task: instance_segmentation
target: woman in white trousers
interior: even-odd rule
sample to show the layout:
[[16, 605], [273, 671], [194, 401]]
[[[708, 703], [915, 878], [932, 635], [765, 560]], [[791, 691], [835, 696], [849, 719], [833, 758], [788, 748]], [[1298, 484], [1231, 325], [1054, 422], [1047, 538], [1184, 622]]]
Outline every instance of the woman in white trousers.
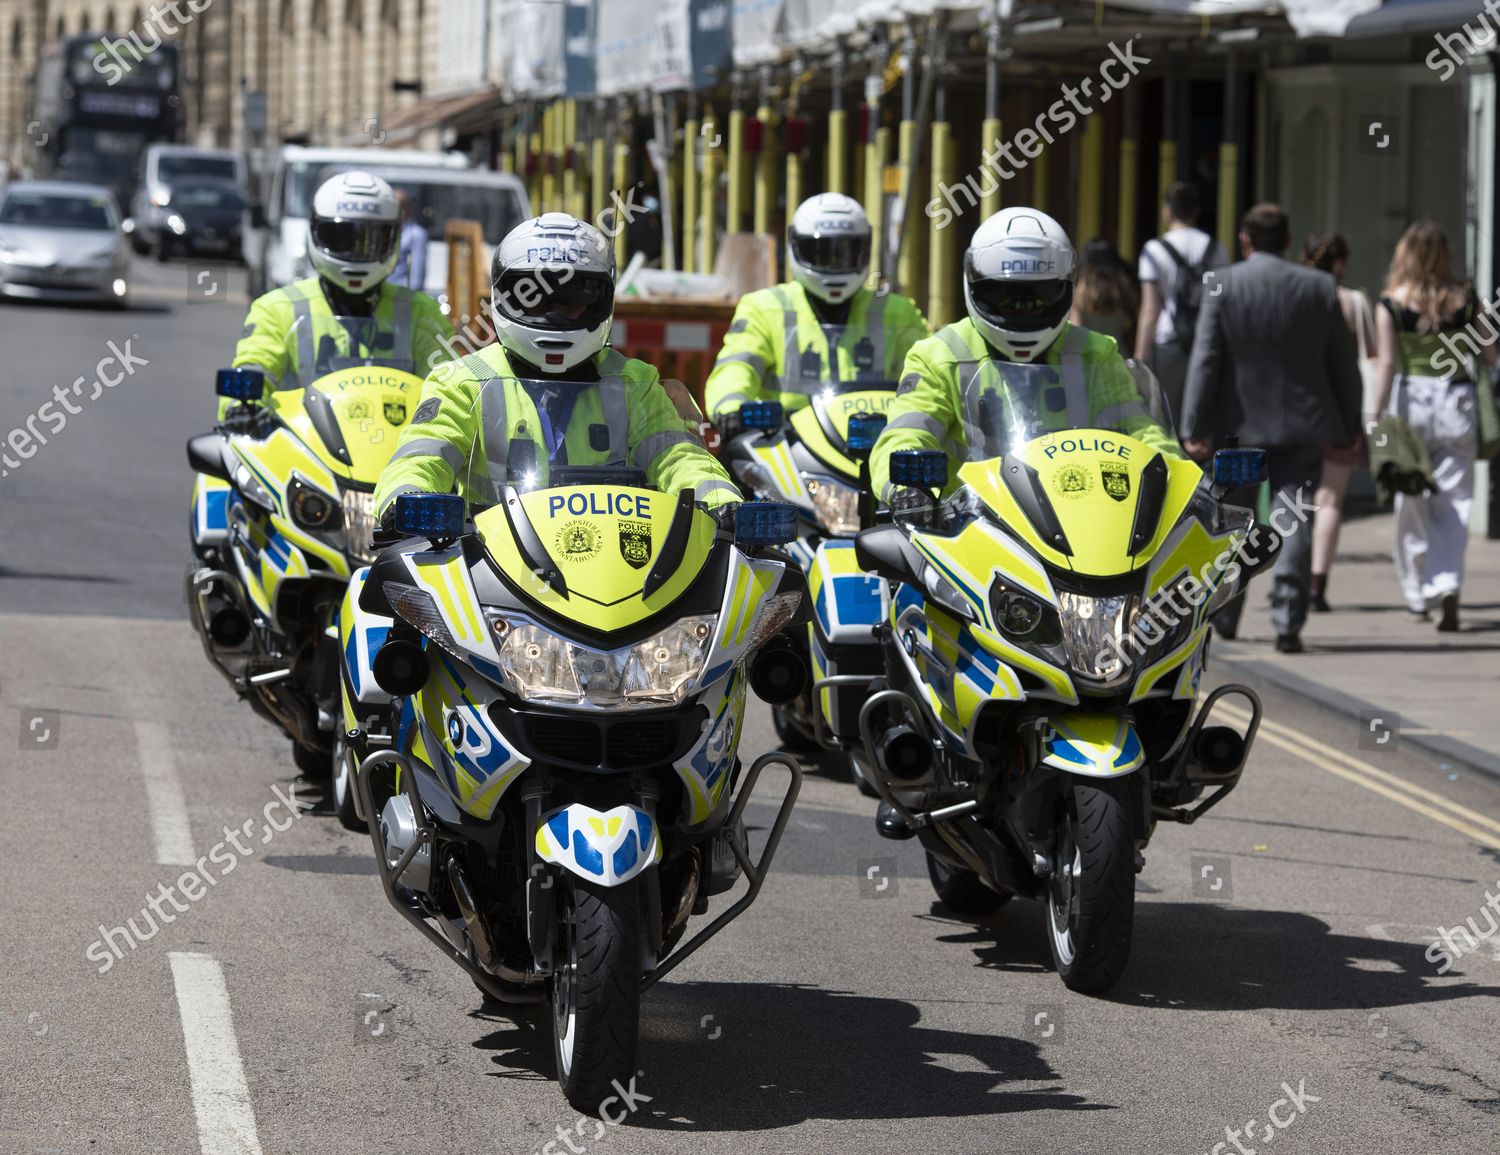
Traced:
[[1380, 366], [1376, 412], [1391, 412], [1406, 420], [1431, 454], [1434, 491], [1424, 496], [1395, 496], [1395, 567], [1411, 618], [1426, 621], [1433, 606], [1441, 609], [1438, 631], [1457, 631], [1460, 593], [1473, 492], [1473, 477], [1479, 427], [1474, 374], [1496, 361], [1494, 320], [1480, 314], [1472, 289], [1453, 278], [1450, 250], [1443, 229], [1432, 221], [1418, 221], [1409, 226], [1399, 241], [1389, 271], [1377, 320], [1377, 344]]

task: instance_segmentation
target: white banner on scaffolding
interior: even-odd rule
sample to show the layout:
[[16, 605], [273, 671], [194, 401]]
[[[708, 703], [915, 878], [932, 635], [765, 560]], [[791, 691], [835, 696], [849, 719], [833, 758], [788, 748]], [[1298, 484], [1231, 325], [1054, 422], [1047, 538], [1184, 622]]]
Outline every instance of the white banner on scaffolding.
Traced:
[[1108, 0], [1111, 6], [1189, 16], [1224, 17], [1249, 14], [1283, 14], [1299, 36], [1342, 36], [1349, 22], [1356, 17], [1379, 8], [1381, 0], [1250, 0]]
[[518, 96], [542, 98], [561, 95], [564, 85], [564, 6], [560, 4], [539, 4], [521, 0], [498, 0], [497, 27], [503, 30], [504, 72], [508, 88]]

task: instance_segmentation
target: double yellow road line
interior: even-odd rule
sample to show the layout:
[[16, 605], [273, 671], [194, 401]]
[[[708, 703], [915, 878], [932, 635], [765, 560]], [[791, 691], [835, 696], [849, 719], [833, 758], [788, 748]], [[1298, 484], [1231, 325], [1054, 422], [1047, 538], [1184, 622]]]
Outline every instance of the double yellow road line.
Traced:
[[[1457, 831], [1485, 846], [1500, 850], [1500, 822], [1334, 748], [1284, 724], [1263, 718], [1256, 738], [1308, 763], [1371, 791]], [[1250, 713], [1225, 702], [1215, 705], [1214, 713], [1242, 727], [1249, 726]]]

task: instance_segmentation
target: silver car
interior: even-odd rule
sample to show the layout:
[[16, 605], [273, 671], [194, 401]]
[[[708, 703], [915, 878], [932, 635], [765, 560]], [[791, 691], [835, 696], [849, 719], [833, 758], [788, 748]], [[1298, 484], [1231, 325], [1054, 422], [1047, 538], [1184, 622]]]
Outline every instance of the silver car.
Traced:
[[0, 195], [0, 297], [46, 300], [90, 300], [125, 305], [127, 295], [128, 254], [119, 214], [112, 193], [104, 186], [69, 182], [27, 181], [10, 184]]

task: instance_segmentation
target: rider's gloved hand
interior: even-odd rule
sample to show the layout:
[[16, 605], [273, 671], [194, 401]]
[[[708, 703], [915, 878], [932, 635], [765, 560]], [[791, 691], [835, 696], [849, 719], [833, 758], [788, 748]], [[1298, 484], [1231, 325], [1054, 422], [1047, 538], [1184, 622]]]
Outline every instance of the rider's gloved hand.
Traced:
[[726, 412], [716, 416], [715, 423], [720, 439], [720, 445], [727, 444], [745, 431], [738, 412]]
[[396, 531], [394, 522], [395, 514], [395, 503], [391, 502], [382, 513], [378, 523], [371, 536], [371, 545], [377, 551], [403, 540], [402, 535]]

